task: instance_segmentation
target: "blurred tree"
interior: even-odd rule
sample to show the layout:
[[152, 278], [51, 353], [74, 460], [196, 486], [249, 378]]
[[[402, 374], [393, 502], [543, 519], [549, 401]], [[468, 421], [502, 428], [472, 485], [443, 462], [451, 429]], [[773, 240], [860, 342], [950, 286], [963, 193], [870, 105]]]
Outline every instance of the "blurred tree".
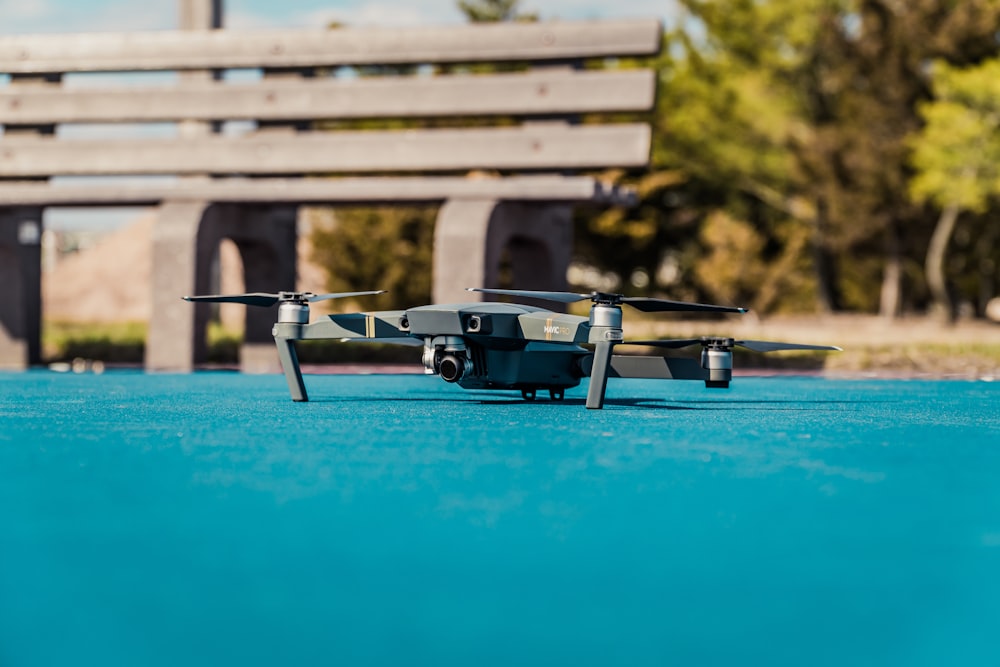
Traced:
[[458, 7], [470, 22], [480, 23], [485, 22], [524, 21], [536, 21], [539, 17], [534, 13], [524, 13], [519, 10], [520, 0], [458, 0]]
[[429, 302], [431, 295], [431, 273], [434, 221], [436, 211], [435, 207], [360, 207], [331, 209], [319, 212], [312, 233], [313, 248], [312, 261], [326, 268], [328, 277], [325, 288], [333, 292], [378, 289], [388, 290], [388, 294], [377, 297], [378, 301], [366, 300], [365, 307], [404, 308]]
[[[588, 222], [579, 237], [595, 237], [577, 250], [601, 249], [595, 258], [603, 267], [627, 276], [629, 262], [639, 265], [651, 279], [645, 292], [664, 292], [675, 298], [707, 298], [727, 300], [731, 294], [757, 309], [808, 308], [814, 281], [808, 275], [809, 265], [786, 255], [789, 247], [801, 254], [803, 236], [808, 233], [812, 206], [793, 189], [794, 162], [787, 147], [793, 135], [809, 130], [799, 119], [796, 95], [787, 72], [795, 65], [800, 42], [807, 42], [811, 33], [809, 7], [799, 3], [739, 1], [728, 3], [688, 2], [691, 17], [681, 29], [666, 33], [667, 48], [653, 65], [660, 71], [660, 87], [653, 123], [652, 172], [637, 179], [641, 204], [630, 211], [610, 210]], [[761, 241], [752, 248], [742, 249], [725, 235], [749, 227]], [[745, 288], [749, 275], [772, 288], [752, 294]], [[703, 261], [709, 266], [741, 266], [741, 272], [718, 271], [700, 267]]]
[[[912, 171], [906, 159], [907, 137], [920, 127], [917, 103], [930, 97], [926, 68], [930, 58], [943, 58], [954, 63], [972, 63], [997, 53], [997, 30], [1000, 25], [1000, 4], [995, 0], [924, 0], [902, 3], [891, 0], [858, 0], [848, 3], [822, 3], [816, 39], [805, 66], [796, 75], [805, 97], [806, 118], [813, 130], [803, 141], [792, 144], [806, 193], [815, 202], [820, 244], [850, 261], [855, 274], [881, 238], [883, 262], [880, 310], [884, 315], [897, 315], [902, 306], [903, 264], [907, 255], [917, 255], [933, 224], [925, 208], [916, 206], [907, 195], [907, 183]], [[832, 289], [825, 298], [828, 308], [840, 306], [841, 294]], [[818, 265], [825, 264], [821, 251], [817, 258]], [[855, 301], [848, 306], [865, 306]]]
[[[911, 193], [916, 201], [934, 203], [941, 211], [929, 244], [925, 261], [927, 281], [939, 314], [949, 321], [955, 317], [955, 310], [946, 275], [946, 261], [948, 246], [962, 212], [985, 213], [988, 205], [1000, 192], [1000, 60], [993, 59], [974, 67], [959, 69], [938, 62], [933, 69], [934, 101], [921, 105], [920, 112], [926, 123], [921, 132], [911, 139], [912, 152], [911, 161], [917, 172], [911, 183]], [[983, 232], [988, 238], [996, 239], [996, 223], [990, 220]], [[988, 268], [995, 268], [995, 258], [984, 256]]]
[[[916, 104], [930, 98], [926, 65], [933, 56], [955, 63], [975, 63], [996, 52], [1000, 10], [999, 0], [922, 0], [907, 3], [885, 0], [681, 0], [691, 15], [680, 30], [668, 35], [668, 48], [660, 63], [662, 75], [653, 152], [654, 170], [671, 170], [678, 185], [668, 197], [657, 191], [627, 216], [621, 229], [645, 229], [636, 220], [661, 230], [646, 237], [668, 239], [663, 230], [683, 224], [703, 225], [717, 209], [752, 225], [766, 239], [760, 260], [774, 267], [776, 258], [809, 236], [816, 302], [821, 310], [878, 308], [886, 315], [896, 315], [902, 308], [901, 284], [930, 235], [934, 220], [908, 196], [907, 137], [921, 126]], [[696, 263], [709, 251], [717, 254], [726, 244], [708, 248], [705, 234], [696, 234], [698, 244], [681, 240], [690, 252], [680, 253]], [[705, 281], [718, 272], [700, 272], [701, 291], [714, 291]], [[684, 202], [671, 210], [665, 201]], [[794, 282], [801, 287], [807, 283], [796, 275]]]

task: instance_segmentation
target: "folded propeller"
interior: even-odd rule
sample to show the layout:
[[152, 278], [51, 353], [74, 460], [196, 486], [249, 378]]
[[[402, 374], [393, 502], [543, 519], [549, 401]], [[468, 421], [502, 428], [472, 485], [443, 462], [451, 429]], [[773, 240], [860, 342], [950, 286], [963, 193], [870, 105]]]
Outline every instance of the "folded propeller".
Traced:
[[326, 300], [374, 295], [385, 293], [385, 289], [376, 291], [369, 291], [317, 294], [305, 292], [252, 293], [233, 295], [218, 295], [186, 296], [182, 297], [185, 301], [196, 302], [229, 303], [237, 303], [250, 306], [269, 307], [279, 303], [295, 303], [300, 304], [313, 303]]
[[621, 344], [677, 349], [698, 345], [712, 349], [730, 349], [734, 347], [742, 347], [757, 352], [767, 352], [793, 350], [842, 351], [839, 347], [831, 346], [752, 340], [735, 340], [730, 338], [700, 337], [701, 338], [650, 340], [635, 340], [625, 341]]
[[643, 312], [710, 312], [745, 313], [749, 309], [734, 307], [659, 299], [646, 297], [628, 297], [621, 294], [598, 292], [582, 293], [505, 289], [466, 288], [470, 291], [491, 294], [540, 299], [563, 303], [571, 303], [588, 300], [596, 304], [614, 306], [625, 304]]

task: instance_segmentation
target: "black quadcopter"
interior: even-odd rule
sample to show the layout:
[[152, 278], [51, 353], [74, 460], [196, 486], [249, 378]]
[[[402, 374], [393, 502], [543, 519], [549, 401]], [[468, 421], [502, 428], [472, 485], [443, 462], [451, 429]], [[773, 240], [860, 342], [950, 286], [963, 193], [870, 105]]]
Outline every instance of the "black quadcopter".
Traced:
[[[593, 303], [588, 318], [526, 305], [494, 302], [425, 305], [402, 310], [325, 315], [311, 322], [309, 303], [332, 299], [383, 294], [379, 291], [321, 294], [289, 292], [182, 297], [187, 301], [236, 303], [264, 307], [278, 306], [278, 317], [272, 331], [293, 401], [308, 401], [294, 342], [323, 339], [347, 341], [363, 340], [423, 346], [422, 361], [426, 372], [467, 389], [520, 390], [525, 400], [534, 400], [540, 390], [547, 390], [552, 400], [562, 400], [566, 389], [578, 386], [583, 378], [590, 377], [586, 408], [602, 409], [608, 377], [699, 380], [711, 388], [728, 388], [732, 378], [733, 348], [737, 346], [760, 352], [787, 350], [839, 350], [839, 347], [710, 337], [666, 340], [623, 340], [622, 304], [644, 312], [746, 313], [748, 309], [599, 292], [581, 293], [469, 288], [473, 292], [567, 303], [589, 300]], [[618, 345], [646, 346], [669, 349], [702, 346], [701, 358], [623, 355], [612, 354]]]

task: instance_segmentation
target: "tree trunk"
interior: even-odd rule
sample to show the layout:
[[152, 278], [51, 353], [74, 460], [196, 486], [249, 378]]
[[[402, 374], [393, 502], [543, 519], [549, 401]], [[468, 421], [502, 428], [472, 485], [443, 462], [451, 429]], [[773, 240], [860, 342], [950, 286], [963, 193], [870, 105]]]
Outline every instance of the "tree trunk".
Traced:
[[979, 282], [977, 312], [979, 316], [985, 316], [987, 304], [997, 295], [996, 288], [996, 273], [997, 263], [995, 259], [997, 234], [1000, 229], [1000, 225], [991, 219], [985, 223], [983, 232], [979, 237], [976, 248], [978, 260], [977, 264], [979, 271]]
[[901, 246], [898, 225], [893, 222], [889, 226], [887, 230], [885, 263], [882, 284], [880, 294], [880, 316], [886, 319], [894, 319], [900, 315], [901, 311], [902, 281], [902, 267]]
[[833, 257], [826, 242], [827, 212], [826, 202], [821, 197], [817, 202], [813, 233], [813, 253], [814, 267], [817, 284], [817, 304], [821, 313], [830, 313], [839, 309], [839, 301], [836, 284], [836, 270]]
[[938, 316], [948, 323], [953, 322], [955, 316], [953, 303], [949, 294], [944, 269], [947, 248], [958, 219], [959, 209], [957, 205], [953, 204], [948, 206], [943, 210], [932, 235], [926, 256], [925, 269], [927, 283], [933, 299], [933, 306]]

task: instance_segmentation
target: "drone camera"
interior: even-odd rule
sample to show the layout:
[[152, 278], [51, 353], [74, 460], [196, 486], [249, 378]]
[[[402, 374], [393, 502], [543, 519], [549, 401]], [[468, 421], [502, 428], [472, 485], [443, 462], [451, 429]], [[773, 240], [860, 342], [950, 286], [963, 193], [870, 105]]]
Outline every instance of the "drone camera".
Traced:
[[467, 356], [465, 341], [459, 336], [446, 336], [429, 337], [425, 339], [422, 360], [426, 375], [438, 374], [446, 381], [452, 383], [456, 382], [473, 372], [473, 361]]
[[446, 354], [439, 360], [438, 369], [441, 378], [447, 382], [452, 383], [456, 382], [470, 373], [472, 369], [472, 365], [471, 360], [454, 354]]

